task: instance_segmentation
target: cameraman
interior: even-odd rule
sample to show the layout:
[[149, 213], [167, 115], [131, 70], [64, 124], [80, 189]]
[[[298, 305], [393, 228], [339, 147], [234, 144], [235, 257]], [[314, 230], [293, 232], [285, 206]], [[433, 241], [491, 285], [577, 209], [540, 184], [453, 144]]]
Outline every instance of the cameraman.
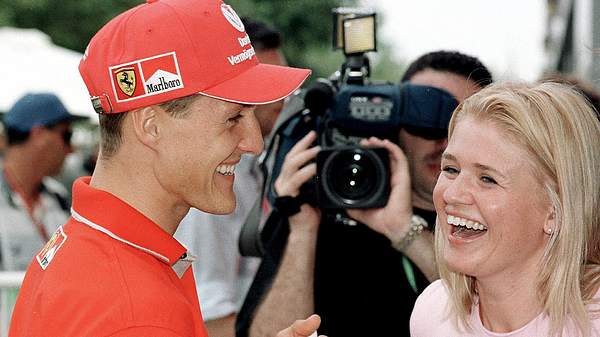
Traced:
[[[404, 127], [398, 132], [399, 147], [388, 140], [368, 139], [361, 145], [385, 147], [390, 153], [391, 191], [387, 206], [379, 209], [347, 210], [349, 216], [361, 222], [355, 226], [342, 225], [323, 217], [319, 209], [303, 204], [298, 212], [274, 211], [266, 224], [276, 222], [287, 214], [289, 226], [278, 226], [266, 242], [266, 253], [236, 323], [237, 337], [253, 337], [274, 336], [277, 331], [291, 323], [289, 317], [302, 317], [314, 311], [322, 316], [320, 333], [335, 337], [409, 335], [408, 323], [416, 296], [437, 276], [434, 261], [432, 232], [416, 230], [413, 213], [426, 221], [430, 230], [434, 226], [435, 216], [432, 200], [432, 191], [439, 171], [440, 157], [446, 145], [445, 130], [431, 130], [415, 127]], [[490, 72], [475, 58], [455, 52], [438, 51], [421, 56], [410, 65], [402, 81], [444, 89], [460, 101], [492, 82]], [[321, 148], [311, 146], [317, 135], [312, 131], [295, 145], [286, 156], [281, 171], [274, 185], [277, 196], [298, 196], [300, 187], [316, 174], [316, 164], [310, 163]], [[414, 240], [405, 239], [410, 231]]]

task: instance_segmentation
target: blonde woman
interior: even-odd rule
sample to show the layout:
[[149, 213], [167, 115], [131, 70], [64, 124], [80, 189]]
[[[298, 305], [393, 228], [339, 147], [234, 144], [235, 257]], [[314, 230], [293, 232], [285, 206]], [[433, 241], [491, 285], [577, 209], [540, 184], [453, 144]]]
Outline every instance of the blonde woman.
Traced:
[[431, 284], [418, 299], [411, 318], [411, 333], [413, 337], [497, 336], [513, 337], [584, 336], [600, 336], [599, 300], [600, 253], [600, 123], [583, 97], [563, 84], [543, 83], [533, 86], [522, 84], [498, 84], [490, 86], [466, 100], [457, 107], [449, 126], [449, 144], [442, 157], [442, 171], [434, 191], [434, 201], [438, 218], [436, 233], [436, 252], [441, 279]]

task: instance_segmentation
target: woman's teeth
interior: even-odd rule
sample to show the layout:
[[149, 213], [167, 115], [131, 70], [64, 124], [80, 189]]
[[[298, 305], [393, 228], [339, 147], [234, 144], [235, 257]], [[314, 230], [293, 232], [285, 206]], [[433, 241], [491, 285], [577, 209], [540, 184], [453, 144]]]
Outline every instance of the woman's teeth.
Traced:
[[482, 231], [487, 230], [487, 226], [484, 225], [478, 222], [473, 221], [450, 215], [448, 215], [447, 220], [448, 224], [458, 227], [462, 227], [473, 230], [480, 230]]
[[217, 172], [223, 175], [230, 176], [234, 174], [235, 166], [236, 165], [219, 165], [216, 169]]

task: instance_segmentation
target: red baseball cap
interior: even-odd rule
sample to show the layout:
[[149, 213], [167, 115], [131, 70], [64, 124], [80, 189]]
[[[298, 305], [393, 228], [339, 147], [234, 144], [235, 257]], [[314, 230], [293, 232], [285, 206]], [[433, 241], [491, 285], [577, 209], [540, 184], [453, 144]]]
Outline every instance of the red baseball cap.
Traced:
[[254, 105], [271, 103], [282, 99], [294, 92], [310, 74], [310, 70], [259, 63], [244, 27], [239, 17], [231, 7], [220, 0], [147, 0], [147, 2], [124, 12], [110, 21], [92, 38], [80, 63], [79, 70], [90, 94], [95, 110], [99, 113], [118, 113], [164, 102], [196, 93], [231, 102]]

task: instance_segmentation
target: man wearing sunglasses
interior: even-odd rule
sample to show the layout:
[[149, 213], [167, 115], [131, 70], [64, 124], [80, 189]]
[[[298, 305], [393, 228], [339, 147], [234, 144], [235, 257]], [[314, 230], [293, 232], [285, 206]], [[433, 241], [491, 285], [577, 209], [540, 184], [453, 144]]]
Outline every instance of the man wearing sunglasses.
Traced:
[[25, 270], [34, 256], [60, 224], [64, 223], [68, 217], [69, 205], [67, 191], [59, 182], [51, 178], [59, 173], [66, 157], [72, 150], [70, 142], [72, 116], [56, 95], [49, 93], [30, 93], [20, 98], [6, 114], [4, 120], [8, 145], [3, 159], [0, 165], [0, 213], [0, 270]]
[[[347, 210], [348, 215], [361, 223], [355, 226], [346, 226], [325, 220], [321, 211], [304, 203], [296, 214], [288, 213], [278, 230], [266, 243], [266, 252], [239, 316], [237, 327], [237, 337], [259, 337], [272, 335], [290, 323], [290, 317], [301, 317], [313, 312], [321, 315], [322, 322], [318, 332], [331, 336], [409, 336], [409, 317], [417, 296], [437, 275], [434, 263], [432, 230], [436, 216], [432, 200], [433, 188], [440, 170], [441, 155], [447, 144], [447, 125], [456, 104], [492, 82], [492, 75], [478, 59], [457, 52], [437, 51], [422, 56], [411, 63], [402, 80], [414, 85], [427, 86], [434, 95], [416, 91], [409, 92], [409, 108], [402, 114], [397, 146], [388, 141], [369, 140], [366, 145], [388, 147], [392, 163], [391, 190], [389, 202], [383, 209]], [[296, 197], [302, 184], [315, 174], [315, 168], [305, 164], [317, 155], [318, 149], [310, 146], [316, 135], [310, 133], [289, 151], [274, 186], [279, 197]], [[443, 98], [449, 94], [456, 99], [451, 105]]]

